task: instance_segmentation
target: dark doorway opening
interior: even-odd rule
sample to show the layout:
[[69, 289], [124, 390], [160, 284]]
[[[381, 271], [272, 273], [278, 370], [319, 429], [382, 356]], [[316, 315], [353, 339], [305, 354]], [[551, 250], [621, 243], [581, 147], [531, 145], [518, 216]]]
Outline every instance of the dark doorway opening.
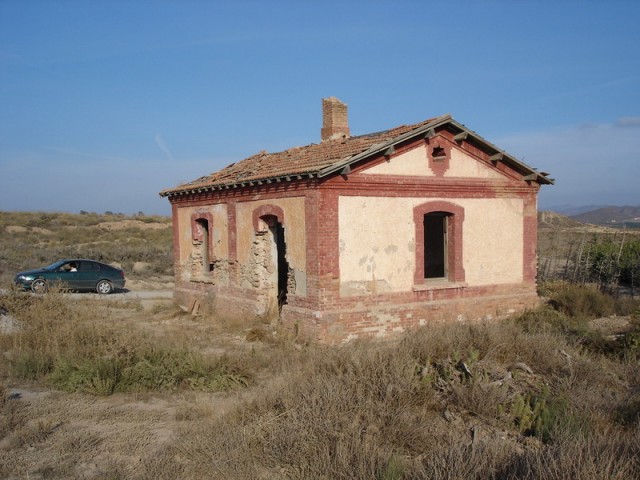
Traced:
[[212, 271], [212, 265], [210, 262], [209, 254], [210, 250], [209, 223], [206, 219], [199, 219], [195, 221], [197, 226], [201, 231], [201, 242], [199, 246], [200, 252], [201, 264], [202, 272], [205, 273]]
[[435, 212], [424, 215], [424, 265], [425, 279], [447, 278], [448, 273], [447, 256], [447, 233], [448, 215], [443, 212]]
[[273, 235], [274, 241], [276, 247], [277, 265], [277, 296], [279, 309], [287, 303], [287, 296], [289, 273], [289, 265], [286, 256], [286, 246], [284, 228], [281, 223], [276, 221], [270, 228]]

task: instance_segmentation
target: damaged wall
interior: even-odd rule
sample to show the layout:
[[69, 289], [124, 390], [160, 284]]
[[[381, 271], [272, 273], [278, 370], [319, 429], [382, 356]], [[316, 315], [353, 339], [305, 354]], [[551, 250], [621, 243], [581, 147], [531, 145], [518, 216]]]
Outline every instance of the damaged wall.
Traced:
[[214, 270], [211, 275], [217, 277], [219, 281], [228, 281], [229, 261], [228, 227], [227, 204], [216, 204], [205, 206], [179, 208], [177, 217], [180, 247], [179, 252], [179, 266], [178, 270], [184, 279], [203, 276], [202, 264], [202, 237], [193, 232], [193, 224], [194, 218], [202, 218], [207, 220], [208, 224], [209, 260], [214, 266]]
[[[292, 197], [273, 200], [262, 200], [238, 202], [236, 209], [237, 221], [237, 251], [238, 261], [241, 266], [255, 264], [257, 260], [256, 254], [268, 247], [259, 245], [260, 241], [255, 234], [253, 222], [253, 215], [255, 210], [264, 205], [273, 205], [281, 208], [284, 213], [284, 232], [286, 244], [286, 254], [290, 270], [290, 285], [295, 289], [289, 293], [301, 296], [306, 296], [306, 276], [305, 197]], [[241, 268], [240, 284], [253, 284], [257, 281], [251, 268]]]

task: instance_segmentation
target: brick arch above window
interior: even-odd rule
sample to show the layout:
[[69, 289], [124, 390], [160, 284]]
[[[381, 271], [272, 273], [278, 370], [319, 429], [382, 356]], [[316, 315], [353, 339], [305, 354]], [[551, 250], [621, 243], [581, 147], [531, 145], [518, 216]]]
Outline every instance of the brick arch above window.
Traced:
[[[215, 257], [214, 253], [213, 230], [214, 226], [212, 213], [206, 212], [196, 212], [191, 215], [190, 219], [192, 240], [195, 249], [197, 245], [201, 245], [206, 242], [204, 246], [206, 253], [203, 257], [203, 263], [202, 267], [205, 272], [210, 270], [210, 264]], [[206, 232], [204, 225], [206, 221]]]
[[191, 215], [191, 226], [192, 238], [194, 241], [198, 241], [202, 242], [204, 238], [204, 233], [202, 230], [200, 221], [204, 220], [207, 222], [209, 233], [213, 230], [213, 217], [211, 213], [203, 212], [196, 212]]
[[416, 257], [416, 266], [414, 276], [414, 284], [420, 284], [425, 283], [425, 272], [424, 217], [431, 213], [440, 212], [446, 214], [448, 218], [447, 225], [447, 236], [448, 243], [446, 251], [448, 267], [446, 280], [450, 282], [465, 282], [465, 274], [463, 262], [463, 234], [464, 208], [454, 203], [446, 201], [430, 201], [419, 205], [414, 208], [413, 213], [415, 227]]
[[280, 224], [283, 225], [285, 224], [285, 219], [284, 210], [280, 207], [276, 205], [267, 204], [260, 206], [253, 211], [252, 219], [254, 231], [260, 232], [265, 230], [265, 224], [268, 228], [268, 225], [263, 220], [264, 217], [275, 217]]

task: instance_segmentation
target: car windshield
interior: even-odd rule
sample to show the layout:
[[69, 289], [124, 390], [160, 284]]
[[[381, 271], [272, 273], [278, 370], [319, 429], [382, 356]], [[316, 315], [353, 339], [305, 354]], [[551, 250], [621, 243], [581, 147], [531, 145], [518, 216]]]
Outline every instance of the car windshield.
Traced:
[[42, 268], [45, 270], [54, 270], [56, 269], [65, 263], [65, 261], [61, 260]]

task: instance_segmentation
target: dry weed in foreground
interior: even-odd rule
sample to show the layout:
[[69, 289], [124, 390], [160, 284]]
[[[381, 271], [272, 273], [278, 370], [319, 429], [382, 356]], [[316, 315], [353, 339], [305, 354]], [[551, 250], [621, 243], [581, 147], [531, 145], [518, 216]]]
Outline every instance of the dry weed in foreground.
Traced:
[[118, 312], [107, 302], [75, 301], [59, 291], [37, 296], [12, 290], [0, 297], [1, 307], [12, 315], [18, 326], [13, 332], [0, 336], [0, 344], [8, 361], [1, 363], [8, 374], [17, 378], [41, 380], [63, 390], [71, 392], [77, 391], [102, 395], [123, 392], [185, 388], [200, 390], [222, 390], [246, 385], [249, 375], [236, 363], [232, 363], [225, 357], [205, 357], [197, 351], [168, 342], [162, 342], [146, 334], [140, 329], [118, 321], [114, 317]]
[[[51, 478], [72, 478], [86, 467], [77, 459], [97, 458], [101, 473], [94, 478], [191, 479], [207, 478], [262, 479], [437, 479], [470, 478], [509, 479], [640, 478], [640, 374], [637, 364], [637, 318], [630, 318], [625, 335], [602, 335], [598, 349], [593, 346], [590, 318], [595, 311], [581, 309], [580, 318], [569, 312], [543, 308], [500, 323], [431, 325], [389, 342], [359, 341], [335, 348], [296, 344], [267, 335], [254, 324], [245, 326], [253, 343], [241, 356], [224, 362], [233, 372], [251, 370], [254, 380], [247, 388], [213, 397], [191, 390], [171, 407], [173, 422], [168, 422], [166, 411], [151, 422], [110, 409], [99, 418], [127, 418], [127, 422], [139, 421], [143, 435], [119, 447], [108, 440], [121, 425], [105, 433], [63, 426], [57, 430], [49, 415], [38, 415], [30, 404], [6, 400], [2, 405], [2, 418], [6, 418], [7, 451], [0, 451], [0, 460], [12, 463], [14, 471], [30, 473], [25, 438], [45, 451], [55, 443], [59, 456], [44, 463], [39, 470]], [[117, 330], [87, 330], [77, 338], [99, 334], [102, 340], [65, 340], [113, 352], [128, 352], [125, 358], [136, 359], [135, 351], [145, 351], [149, 339], [129, 325], [124, 339]], [[47, 340], [24, 336], [22, 345], [62, 353], [64, 342], [55, 333]], [[176, 365], [166, 350], [158, 351], [152, 366]], [[148, 439], [160, 429], [168, 430], [163, 441], [152, 444]], [[42, 299], [60, 312], [66, 312], [56, 298]], [[112, 460], [101, 459], [96, 451], [108, 451]], [[0, 476], [12, 472], [8, 467], [0, 467]], [[141, 375], [134, 381], [143, 385], [147, 376]], [[135, 452], [133, 456], [115, 453], [124, 450]], [[38, 305], [22, 305], [39, 313]], [[569, 295], [588, 296], [592, 293], [573, 292]], [[190, 352], [187, 335], [182, 346]], [[239, 325], [226, 325], [238, 334]], [[165, 375], [154, 370], [151, 379]], [[163, 391], [157, 384], [147, 391]], [[96, 401], [83, 411], [96, 409]]]
[[356, 342], [336, 349], [309, 347], [297, 368], [287, 375], [285, 382], [273, 383], [261, 390], [257, 400], [240, 405], [234, 414], [203, 422], [182, 432], [172, 455], [183, 460], [185, 477], [194, 478], [211, 471], [214, 478], [322, 478], [343, 479], [481, 478], [512, 479], [637, 478], [640, 473], [640, 424], [637, 420], [638, 379], [620, 358], [586, 352], [573, 334], [565, 336], [570, 329], [561, 325], [574, 323], [566, 314], [550, 315], [545, 309], [498, 324], [478, 325], [444, 325], [429, 327], [411, 333], [397, 343]]

